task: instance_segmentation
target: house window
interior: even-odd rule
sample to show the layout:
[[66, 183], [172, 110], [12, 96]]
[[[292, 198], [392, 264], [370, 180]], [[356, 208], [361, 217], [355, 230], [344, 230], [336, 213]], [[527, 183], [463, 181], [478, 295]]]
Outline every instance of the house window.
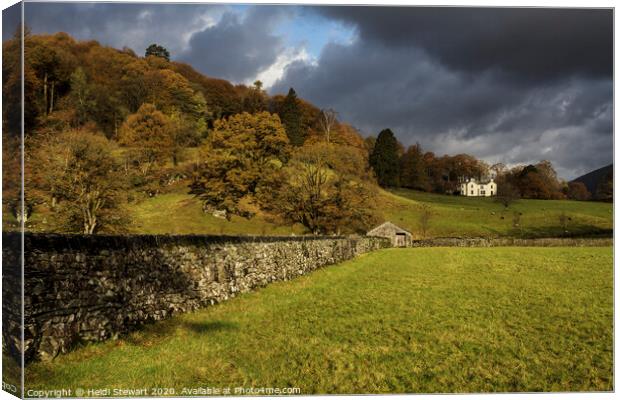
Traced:
[[493, 190], [491, 190], [490, 193], [490, 195], [493, 195]]
[[485, 195], [485, 191], [483, 190], [481, 190], [480, 194], [483, 195]]
[[473, 195], [474, 195], [474, 191], [472, 190], [470, 194]]

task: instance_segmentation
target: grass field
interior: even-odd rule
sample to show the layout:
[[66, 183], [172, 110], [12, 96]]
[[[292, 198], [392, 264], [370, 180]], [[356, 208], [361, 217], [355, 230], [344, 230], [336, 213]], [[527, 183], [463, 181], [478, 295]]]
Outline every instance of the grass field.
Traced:
[[200, 200], [191, 195], [181, 192], [166, 193], [144, 201], [132, 207], [132, 218], [134, 222], [131, 229], [135, 233], [164, 234], [190, 234], [194, 233], [238, 235], [242, 234], [257, 235], [286, 235], [303, 233], [303, 226], [284, 226], [266, 221], [264, 217], [260, 215], [250, 219], [234, 216], [228, 221], [203, 212]]
[[[555, 237], [567, 234], [562, 228], [559, 217], [563, 212], [569, 219], [567, 229], [569, 235], [610, 235], [613, 227], [613, 208], [611, 203], [543, 200], [519, 200], [507, 208], [490, 198], [474, 198], [441, 195], [401, 189], [392, 192], [382, 191], [380, 195], [380, 211], [382, 220], [389, 220], [413, 233], [415, 238], [423, 238], [420, 222], [420, 206], [427, 205], [433, 210], [426, 237], [500, 237], [504, 236], [527, 237]], [[199, 200], [185, 193], [185, 187], [176, 192], [160, 195], [137, 204], [131, 209], [135, 223], [132, 229], [137, 233], [167, 233], [180, 234], [187, 233], [276, 235], [303, 234], [305, 230], [300, 226], [284, 226], [269, 222], [261, 215], [250, 219], [235, 217], [228, 221], [204, 214]], [[519, 227], [515, 229], [513, 218], [515, 212], [521, 214]]]
[[[613, 207], [612, 203], [541, 200], [519, 200], [506, 209], [491, 198], [472, 198], [442, 195], [402, 189], [389, 192], [381, 190], [378, 201], [381, 221], [389, 220], [410, 231], [415, 238], [424, 238], [420, 223], [421, 205], [428, 205], [432, 212], [426, 237], [541, 237], [611, 235], [613, 224]], [[250, 219], [235, 216], [229, 221], [203, 213], [200, 200], [188, 193], [187, 185], [183, 183], [169, 192], [131, 204], [128, 210], [133, 221], [129, 229], [129, 233], [158, 234], [217, 234], [240, 235], [286, 235], [307, 233], [301, 225], [281, 225], [256, 209], [257, 216]], [[53, 219], [48, 210], [37, 209], [30, 221], [31, 230], [40, 231], [54, 230], [52, 225], [44, 221]], [[561, 226], [560, 216], [563, 212], [569, 218], [566, 233]], [[11, 215], [5, 213], [4, 220], [9, 228], [17, 223]], [[515, 212], [520, 214], [519, 226], [515, 228], [513, 219]]]
[[[422, 237], [420, 222], [420, 205], [428, 205], [432, 212], [427, 237], [499, 237], [503, 236], [524, 237], [556, 237], [566, 235], [596, 235], [605, 234], [610, 236], [613, 225], [613, 205], [609, 203], [560, 200], [518, 200], [507, 208], [490, 198], [482, 198], [440, 195], [403, 189], [384, 193], [383, 208], [385, 218], [410, 231], [418, 238]], [[568, 217], [567, 234], [563, 229], [560, 222], [560, 216], [563, 212]], [[519, 227], [514, 227], [514, 213], [520, 213]]]
[[339, 265], [329, 267], [289, 282], [281, 282], [215, 306], [152, 325], [124, 338], [83, 347], [49, 362], [36, 362], [26, 368], [27, 389], [64, 388], [175, 388], [175, 395], [182, 395], [182, 387], [299, 387], [302, 393], [337, 393], [539, 391], [613, 391], [612, 368], [613, 278], [612, 247], [604, 248], [445, 248], [389, 249], [371, 253]]
[[[490, 198], [473, 198], [440, 195], [401, 189], [392, 192], [382, 191], [380, 195], [380, 212], [383, 220], [389, 220], [412, 232], [415, 238], [423, 238], [419, 220], [421, 205], [428, 205], [432, 211], [427, 237], [498, 237], [505, 236], [528, 237], [555, 237], [565, 235], [558, 217], [563, 213], [569, 218], [567, 229], [569, 235], [584, 235], [611, 234], [613, 223], [612, 203], [535, 200], [519, 200], [507, 208]], [[132, 213], [135, 223], [132, 229], [137, 233], [165, 233], [180, 234], [187, 233], [281, 235], [305, 233], [302, 226], [284, 226], [269, 222], [261, 215], [250, 219], [235, 217], [230, 221], [216, 218], [202, 212], [199, 200], [185, 193], [185, 187], [176, 192], [160, 195], [133, 206]], [[513, 218], [514, 212], [521, 213], [519, 227], [515, 229]]]

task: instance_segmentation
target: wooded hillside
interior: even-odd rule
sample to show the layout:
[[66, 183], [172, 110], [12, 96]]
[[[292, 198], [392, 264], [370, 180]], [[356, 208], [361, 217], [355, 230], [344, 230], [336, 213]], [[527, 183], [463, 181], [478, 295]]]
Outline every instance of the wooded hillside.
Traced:
[[[467, 154], [437, 156], [417, 144], [406, 149], [389, 129], [364, 139], [354, 127], [338, 120], [336, 110], [322, 109], [299, 97], [292, 87], [287, 94], [268, 95], [258, 80], [252, 86], [238, 85], [200, 73], [187, 64], [171, 61], [168, 51], [155, 43], [147, 48], [143, 57], [126, 48], [120, 50], [100, 45], [97, 41], [77, 41], [65, 33], [35, 36], [26, 31], [24, 77], [25, 183], [25, 213], [19, 206], [19, 146], [21, 93], [20, 38], [3, 42], [3, 140], [4, 185], [3, 208], [5, 215], [27, 223], [32, 214], [43, 213], [47, 230], [66, 232], [123, 232], [131, 222], [131, 208], [142, 201], [173, 190], [194, 194], [202, 202], [204, 212], [223, 218], [259, 216], [276, 224], [301, 224], [308, 233], [339, 233], [362, 232], [380, 220], [376, 208], [378, 186], [401, 187], [453, 195], [464, 177], [484, 178], [494, 171], [504, 188], [503, 197], [553, 199], [571, 197], [568, 186], [558, 180], [550, 162], [508, 169], [499, 164], [491, 166]], [[576, 188], [581, 200], [590, 197]]]

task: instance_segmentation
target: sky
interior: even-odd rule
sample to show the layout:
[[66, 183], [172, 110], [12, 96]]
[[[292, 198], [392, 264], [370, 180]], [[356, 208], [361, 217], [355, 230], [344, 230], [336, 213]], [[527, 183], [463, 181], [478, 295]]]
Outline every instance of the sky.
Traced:
[[[186, 62], [210, 76], [228, 79], [235, 83], [251, 83], [260, 78], [269, 94], [286, 93], [291, 86], [301, 96], [321, 108], [333, 108], [341, 119], [359, 129], [364, 136], [377, 134], [381, 129], [390, 128], [405, 146], [417, 143], [438, 155], [468, 153], [491, 163], [500, 162], [511, 165], [551, 160], [561, 178], [570, 179], [613, 162], [613, 15], [610, 9], [492, 8], [341, 6], [287, 6], [203, 4], [33, 3], [25, 4], [25, 20], [33, 33], [66, 32], [79, 39], [93, 39], [115, 48], [129, 47], [140, 55], [151, 42], [161, 44], [171, 52], [171, 59]], [[10, 36], [16, 27], [4, 17], [3, 37]]]

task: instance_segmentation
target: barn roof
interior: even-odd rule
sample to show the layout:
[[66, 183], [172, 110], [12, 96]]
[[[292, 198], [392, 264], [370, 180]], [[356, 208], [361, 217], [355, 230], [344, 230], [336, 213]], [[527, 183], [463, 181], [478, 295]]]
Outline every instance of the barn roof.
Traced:
[[403, 233], [407, 235], [411, 235], [411, 233], [407, 231], [388, 221], [380, 225], [367, 232], [367, 235], [372, 236], [376, 234], [380, 234], [383, 231], [388, 230], [392, 231], [396, 233]]

